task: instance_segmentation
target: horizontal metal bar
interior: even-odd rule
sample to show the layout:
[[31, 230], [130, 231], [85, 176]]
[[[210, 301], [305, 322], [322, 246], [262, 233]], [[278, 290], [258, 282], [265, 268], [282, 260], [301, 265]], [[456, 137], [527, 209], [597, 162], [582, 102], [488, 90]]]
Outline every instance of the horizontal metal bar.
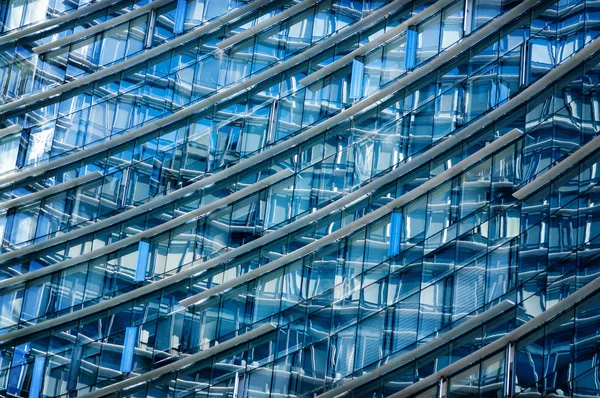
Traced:
[[1, 129], [0, 130], [0, 138], [22, 131], [22, 129], [18, 124], [14, 124], [14, 125]]
[[431, 340], [415, 349], [403, 354], [370, 372], [364, 374], [322, 394], [319, 395], [315, 398], [333, 398], [355, 389], [375, 380], [383, 375], [419, 358], [460, 337], [512, 308], [515, 304], [509, 300], [501, 302], [497, 305], [478, 315], [474, 316], [465, 322]]
[[102, 177], [101, 173], [97, 171], [96, 171], [51, 187], [3, 202], [0, 203], [0, 210], [8, 209], [28, 203], [39, 200], [43, 198], [72, 188], [81, 185], [94, 179]]
[[27, 36], [41, 33], [50, 28], [66, 23], [72, 22], [75, 20], [84, 16], [122, 2], [124, 0], [100, 0], [58, 17], [47, 20], [10, 33], [0, 37], [0, 45], [7, 43], [12, 42]]
[[581, 50], [556, 67], [508, 101], [467, 126], [453, 136], [442, 139], [438, 144], [421, 155], [401, 165], [396, 169], [337, 201], [296, 221], [255, 240], [207, 261], [194, 264], [190, 267], [176, 274], [139, 288], [132, 291], [80, 310], [18, 330], [0, 336], [0, 342], [25, 336], [113, 308], [124, 302], [130, 301], [172, 285], [194, 275], [217, 266], [236, 257], [261, 247], [323, 217], [331, 212], [341, 208], [357, 200], [404, 173], [425, 163], [464, 140], [472, 136], [526, 103], [563, 76], [583, 62], [600, 48], [600, 39], [596, 39]]
[[303, 78], [299, 82], [302, 86], [307, 86], [324, 77], [339, 70], [356, 58], [361, 56], [369, 52], [379, 46], [397, 37], [404, 32], [410, 27], [419, 23], [436, 13], [455, 0], [440, 0], [403, 22], [399, 25], [375, 38], [362, 46], [339, 59]]
[[186, 366], [200, 362], [233, 348], [250, 342], [268, 334], [276, 330], [276, 326], [269, 323], [243, 334], [202, 351], [179, 360], [177, 360], [159, 368], [141, 374], [80, 396], [80, 398], [98, 398], [118, 392], [130, 387], [151, 381], [162, 376], [180, 369]]
[[186, 34], [177, 37], [158, 46], [104, 69], [95, 72], [42, 92], [38, 93], [4, 104], [0, 105], [0, 113], [5, 113], [17, 109], [28, 106], [36, 102], [58, 96], [70, 90], [79, 89], [84, 85], [95, 82], [101, 79], [118, 74], [127, 69], [145, 62], [152, 58], [157, 57], [174, 48], [188, 43], [213, 30], [218, 29], [225, 24], [246, 14], [255, 10], [261, 6], [274, 1], [275, 0], [256, 0], [251, 3], [243, 7], [235, 9], [228, 13]]
[[423, 195], [448, 180], [456, 176], [473, 165], [521, 137], [523, 133], [519, 130], [515, 129], [433, 178], [430, 179], [414, 189], [372, 212], [326, 236], [303, 247], [289, 254], [279, 258], [261, 267], [248, 272], [238, 277], [225, 281], [219, 285], [180, 301], [180, 305], [185, 306], [194, 305], [216, 295], [220, 294], [282, 267], [341, 239], [346, 237], [353, 232], [373, 222], [390, 213], [395, 209], [404, 205]]
[[564, 173], [592, 154], [598, 151], [600, 147], [600, 136], [598, 136], [574, 152], [565, 159], [553, 167], [534, 179], [534, 180], [520, 189], [513, 193], [514, 197], [520, 200], [524, 199], [528, 196], [538, 191]]
[[562, 313], [570, 309], [579, 302], [589, 297], [600, 289], [600, 277], [598, 277], [548, 309], [522, 325], [516, 329], [484, 347], [412, 385], [390, 396], [390, 398], [407, 398], [435, 384], [438, 380], [446, 378], [472, 366], [483, 359], [503, 349], [512, 343], [541, 327], [546, 323]]
[[[319, 54], [338, 42], [372, 24], [385, 15], [373, 14], [354, 24], [345, 29], [343, 29], [292, 58], [238, 84], [215, 94], [210, 97], [175, 113], [119, 136], [33, 168], [28, 169], [12, 174], [10, 178], [0, 176], [0, 186], [29, 178], [41, 177], [46, 172], [78, 162], [85, 158], [92, 156], [147, 135], [216, 104], [223, 100], [232, 98], [236, 95], [243, 94], [254, 86], [270, 78], [304, 62], [309, 58]], [[268, 158], [300, 142], [302, 138], [287, 140], [249, 159], [246, 163], [240, 162], [236, 169], [242, 170], [253, 164], [257, 156]], [[111, 68], [107, 69], [96, 73], [105, 72]], [[400, 3], [393, 2], [396, 6]], [[401, 0], [406, 3], [409, 0]], [[135, 56], [129, 60], [135, 60]], [[385, 9], [389, 10], [386, 5]], [[183, 35], [179, 39], [187, 35]]]
[[218, 43], [216, 46], [221, 50], [234, 45], [264, 30], [273, 26], [290, 17], [294, 16], [317, 3], [317, 1], [324, 1], [322, 0], [305, 0], [257, 24]]
[[60, 39], [52, 41], [44, 45], [38, 46], [33, 48], [33, 51], [38, 54], [44, 53], [50, 50], [65, 46], [83, 38], [99, 33], [131, 20], [164, 5], [169, 3], [172, 0], [156, 0], [117, 17], [98, 24], [87, 29], [82, 30]]
[[[285, 169], [277, 173], [216, 201], [151, 228], [118, 241], [75, 257], [26, 273], [22, 274], [6, 279], [0, 281], [0, 289], [57, 272], [116, 251], [134, 244], [144, 239], [148, 239], [182, 225], [194, 219], [208, 214], [218, 209], [255, 193], [292, 175], [294, 173], [289, 169]], [[58, 236], [66, 241], [65, 234]]]

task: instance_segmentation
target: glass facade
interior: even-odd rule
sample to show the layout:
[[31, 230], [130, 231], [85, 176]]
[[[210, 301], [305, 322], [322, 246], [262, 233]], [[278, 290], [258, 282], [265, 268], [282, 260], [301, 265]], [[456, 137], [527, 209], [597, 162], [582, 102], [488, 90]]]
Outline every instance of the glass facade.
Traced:
[[600, 397], [600, 178], [600, 2], [591, 0], [217, 0], [0, 0], [0, 397], [204, 397], [253, 398], [308, 397]]

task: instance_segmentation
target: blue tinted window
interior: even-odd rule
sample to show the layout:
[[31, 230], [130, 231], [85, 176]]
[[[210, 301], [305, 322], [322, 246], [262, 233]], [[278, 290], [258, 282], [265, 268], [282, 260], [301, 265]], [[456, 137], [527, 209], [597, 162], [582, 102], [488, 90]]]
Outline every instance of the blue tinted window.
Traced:
[[389, 242], [388, 255], [391, 256], [398, 254], [400, 249], [400, 242], [402, 227], [402, 213], [394, 212], [391, 217], [390, 238]]
[[405, 66], [406, 70], [414, 67], [416, 62], [417, 42], [418, 36], [418, 32], [414, 29], [408, 29], [406, 33], [406, 47]]
[[144, 281], [145, 279], [147, 266], [148, 262], [150, 245], [147, 241], [140, 241], [138, 247], [138, 258], [136, 266], [135, 276], [134, 280], [137, 282]]
[[[22, 312], [22, 318], [26, 320], [34, 319], [38, 317], [41, 304], [41, 298], [40, 296], [43, 290], [42, 286], [32, 286], [27, 289], [25, 294], [23, 311]], [[43, 268], [40, 264], [35, 261], [31, 263], [29, 270], [30, 272]]]
[[81, 347], [78, 346], [73, 348], [71, 356], [71, 361], [69, 365], [69, 374], [67, 384], [67, 389], [72, 390], [76, 389], [77, 385], [77, 380], [79, 373], [79, 368], [81, 363], [82, 351]]
[[32, 375], [32, 379], [29, 394], [29, 398], [36, 398], [40, 396], [43, 379], [44, 374], [45, 362], [45, 357], [39, 356], [35, 358]]
[[362, 98], [363, 92], [363, 85], [364, 65], [361, 61], [353, 60], [352, 66], [352, 70], [350, 92], [350, 99], [358, 99]]
[[28, 145], [30, 137], [29, 130], [25, 129], [22, 133], [17, 157], [16, 162], [16, 168], [20, 168], [24, 166], [26, 161]]
[[177, 3], [173, 33], [178, 35], [184, 31], [184, 24], [186, 15], [187, 5], [187, 0], [178, 0]]
[[14, 395], [20, 395], [20, 394], [27, 371], [26, 357], [30, 350], [30, 343], [26, 343], [15, 347], [13, 359], [8, 384], [8, 393]]
[[126, 329], [124, 341], [123, 350], [120, 367], [120, 371], [124, 373], [128, 373], [132, 371], [133, 366], [134, 350], [136, 345], [137, 333], [137, 327], [127, 327]]

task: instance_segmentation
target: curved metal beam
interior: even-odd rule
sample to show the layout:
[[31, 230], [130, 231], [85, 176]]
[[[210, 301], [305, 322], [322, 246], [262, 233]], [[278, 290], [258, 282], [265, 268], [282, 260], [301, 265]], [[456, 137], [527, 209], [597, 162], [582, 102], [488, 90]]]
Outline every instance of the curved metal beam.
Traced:
[[168, 4], [172, 0], [156, 0], [117, 17], [98, 24], [89, 28], [79, 31], [60, 39], [52, 41], [44, 45], [34, 47], [33, 50], [36, 54], [41, 54], [46, 52], [72, 43], [83, 38], [99, 33], [131, 20], [164, 5]]
[[100, 0], [86, 6], [55, 18], [50, 19], [4, 35], [0, 37], [0, 45], [11, 42], [13, 42], [24, 37], [37, 34], [61, 24], [67, 23], [84, 16], [111, 6], [124, 0]]

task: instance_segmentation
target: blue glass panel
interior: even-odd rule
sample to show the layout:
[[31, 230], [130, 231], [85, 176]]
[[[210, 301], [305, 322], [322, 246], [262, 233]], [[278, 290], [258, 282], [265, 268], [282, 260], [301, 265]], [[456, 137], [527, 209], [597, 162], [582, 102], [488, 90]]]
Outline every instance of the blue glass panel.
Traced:
[[542, 157], [542, 152], [537, 152], [539, 153], [533, 153], [530, 159], [529, 160], [529, 164], [527, 169], [525, 173], [525, 181], [529, 181], [530, 180], [535, 176]]
[[124, 373], [128, 373], [132, 371], [133, 361], [137, 335], [137, 327], [127, 327], [125, 333], [124, 343], [123, 350], [120, 367], [120, 371]]
[[14, 221], [16, 209], [12, 208], [7, 211], [6, 216], [5, 227], [4, 232], [3, 239], [9, 242], [11, 241], [12, 228]]
[[26, 129], [22, 131], [22, 133], [21, 138], [19, 146], [17, 158], [16, 163], [16, 167], [19, 168], [23, 167], [25, 164], [27, 152], [28, 145], [30, 137], [29, 131], [30, 130]]
[[82, 353], [82, 348], [78, 346], [73, 348], [71, 356], [71, 362], [70, 362], [68, 378], [67, 383], [67, 390], [71, 391], [77, 389], [77, 380], [79, 373], [79, 369], [81, 361]]
[[184, 24], [186, 15], [187, 5], [187, 0], [178, 0], [177, 3], [173, 33], [178, 35], [184, 31]]
[[30, 350], [30, 343], [26, 343], [15, 347], [13, 359], [12, 366], [8, 382], [8, 386], [7, 393], [14, 395], [19, 396], [22, 388], [24, 379], [27, 372], [26, 356]]
[[487, 106], [490, 108], [495, 106], [496, 105], [499, 92], [498, 85], [496, 81], [491, 81], [491, 86], [489, 98], [489, 103]]
[[240, 129], [241, 131], [240, 127], [233, 127], [231, 128], [230, 137], [230, 147], [234, 147], [238, 142], [239, 141]]
[[155, 158], [153, 164], [152, 170], [150, 176], [148, 187], [148, 195], [154, 195], [158, 192], [159, 180], [162, 167], [162, 162], [157, 158]]
[[400, 242], [402, 227], [402, 213], [398, 212], [393, 212], [391, 219], [390, 236], [388, 254], [389, 256], [398, 255], [400, 248]]
[[499, 83], [497, 86], [498, 86], [498, 95], [497, 99], [499, 103], [508, 99], [510, 95], [510, 91], [508, 86], [504, 84]]
[[32, 375], [32, 379], [29, 394], [29, 398], [36, 398], [40, 396], [43, 378], [44, 374], [45, 362], [45, 356], [39, 356], [35, 358]]
[[405, 69], [410, 69], [414, 67], [416, 62], [417, 42], [418, 36], [418, 32], [414, 29], [408, 29], [406, 35], [406, 48], [405, 65]]
[[[27, 289], [25, 295], [24, 303], [24, 307], [22, 311], [22, 318], [26, 320], [34, 319], [38, 317], [41, 304], [40, 295], [43, 291], [41, 286], [32, 286]], [[33, 260], [29, 268], [29, 272], [32, 272], [42, 268], [41, 264]]]
[[351, 79], [350, 94], [350, 99], [358, 99], [362, 98], [363, 90], [363, 85], [364, 65], [361, 61], [353, 60], [352, 69]]
[[0, 155], [2, 156], [0, 164], [0, 172], [4, 173], [11, 170], [15, 167], [18, 154], [19, 150], [20, 140], [20, 135], [12, 134], [4, 137], [0, 137]]
[[205, 8], [206, 12], [205, 15], [205, 19], [211, 19], [223, 14], [228, 11], [228, 2], [221, 0], [205, 0]]
[[216, 130], [212, 130], [209, 137], [209, 153], [210, 157], [209, 161], [207, 165], [207, 171], [213, 171], [211, 170], [215, 167], [212, 166], [217, 164], [217, 160], [218, 136], [218, 131]]
[[148, 262], [150, 245], [147, 241], [140, 241], [138, 247], [138, 258], [136, 266], [136, 270], [134, 280], [137, 282], [144, 281], [145, 279], [147, 266]]
[[[30, 283], [4, 287], [0, 299], [3, 333], [55, 318], [108, 299], [115, 305], [92, 320], [57, 328], [49, 337], [26, 335], [36, 345], [4, 348], [3, 395], [73, 395], [120, 380], [123, 373], [103, 369], [142, 373], [271, 321], [286, 335], [270, 343], [262, 338], [193, 375], [191, 370], [153, 381], [147, 395], [161, 395], [178, 376], [197, 381], [179, 395], [202, 396], [236, 385], [232, 394], [256, 391], [300, 396], [337, 385], [433, 338], [432, 332], [479, 312], [504, 295], [520, 307], [517, 318], [488, 325], [440, 350], [440, 355], [405, 366], [401, 371], [352, 394], [386, 396], [463, 356], [527, 318], [536, 315], [596, 274], [594, 255], [600, 230], [595, 208], [600, 172], [579, 168], [522, 202], [511, 194], [538, 173], [600, 132], [597, 92], [600, 70], [592, 65], [569, 66], [570, 72], [508, 117], [489, 116], [482, 130], [432, 158], [418, 160], [419, 152], [489, 112], [491, 107], [534, 82], [600, 32], [577, 11], [590, 8], [539, 2], [528, 17], [503, 22], [501, 32], [488, 32], [445, 65], [433, 65], [426, 77], [372, 105], [365, 103], [348, 112], [350, 122], [328, 127], [322, 121], [439, 55], [438, 51], [461, 39], [460, 18], [465, 14], [464, 32], [475, 30], [505, 9], [499, 1], [463, 0], [448, 5], [409, 28], [406, 35], [376, 46], [345, 68], [344, 75], [332, 72], [315, 92], [296, 82], [320, 60], [309, 54], [275, 76], [249, 87], [239, 85], [224, 102], [213, 95], [298, 54], [309, 44], [353, 23], [391, 0], [342, 0], [323, 3], [252, 37], [238, 51], [215, 55], [213, 43], [222, 40], [222, 32], [238, 32], [286, 8], [270, 3], [207, 33], [140, 66], [142, 58], [124, 75], [39, 101], [30, 95], [91, 73], [140, 50], [145, 16], [93, 40], [21, 63], [19, 56], [0, 67], [5, 99], [27, 98], [3, 118], [27, 127], [0, 139], [1, 174], [21, 165], [61, 157], [158, 121], [134, 141], [97, 150], [94, 156], [69, 159], [67, 165], [34, 170], [3, 189], [0, 203], [98, 169], [105, 179], [0, 213], [1, 254], [26, 247], [35, 236], [38, 242], [123, 213], [163, 192], [172, 192], [202, 178], [238, 163], [243, 155], [251, 167], [238, 167], [217, 183], [194, 188], [202, 197], [187, 193], [159, 200], [148, 214], [128, 213], [114, 228], [102, 227], [94, 233], [84, 230], [73, 243], [55, 239], [48, 250], [39, 246], [7, 265], [6, 276], [24, 274], [58, 262], [70, 265], [31, 276]], [[570, 367], [575, 351], [593, 350], [597, 330], [558, 325], [514, 355], [519, 388], [572, 395], [567, 381], [599, 362]], [[153, 12], [147, 24], [147, 47], [170, 40], [173, 36], [252, 1], [174, 0]], [[362, 197], [314, 221], [300, 222], [262, 248], [248, 244], [248, 251], [178, 281], [173, 279], [131, 304], [130, 289], [167, 277], [196, 259], [214, 258], [310, 214], [358, 189]], [[453, 374], [446, 384], [452, 396], [495, 395], [502, 387], [503, 367], [497, 357], [489, 357], [471, 373]], [[421, 184], [516, 127], [528, 134], [510, 149], [506, 147], [433, 192]], [[197, 220], [196, 228], [178, 228], [155, 239], [140, 243], [135, 265], [119, 241], [216, 200], [226, 200], [227, 206]], [[332, 244], [321, 240], [415, 188], [419, 197]], [[361, 34], [363, 44], [424, 8], [414, 3], [390, 13]], [[273, 270], [258, 278], [249, 272], [319, 240], [327, 246]], [[238, 286], [190, 309], [178, 305], [181, 299], [231, 280]], [[230, 196], [241, 188], [284, 167], [295, 174], [274, 186], [255, 185], [257, 193]], [[321, 124], [310, 140], [303, 139], [267, 153], [272, 159], [249, 157], [269, 149], [276, 139], [290, 138]], [[194, 116], [160, 128], [162, 118], [209, 97], [217, 102], [190, 109]], [[39, 0], [10, 0], [20, 24]], [[56, 366], [34, 356], [47, 351], [62, 359]], [[404, 163], [408, 166], [402, 177], [380, 178]], [[91, 263], [68, 260], [90, 250], [95, 253]], [[362, 189], [372, 179], [384, 184], [362, 196]], [[42, 45], [53, 39], [43, 32], [30, 38]], [[96, 248], [108, 245], [112, 254], [109, 261]], [[574, 332], [584, 342], [578, 346], [566, 335]], [[137, 342], [150, 354], [138, 359]], [[176, 348], [178, 356], [163, 357]]]

